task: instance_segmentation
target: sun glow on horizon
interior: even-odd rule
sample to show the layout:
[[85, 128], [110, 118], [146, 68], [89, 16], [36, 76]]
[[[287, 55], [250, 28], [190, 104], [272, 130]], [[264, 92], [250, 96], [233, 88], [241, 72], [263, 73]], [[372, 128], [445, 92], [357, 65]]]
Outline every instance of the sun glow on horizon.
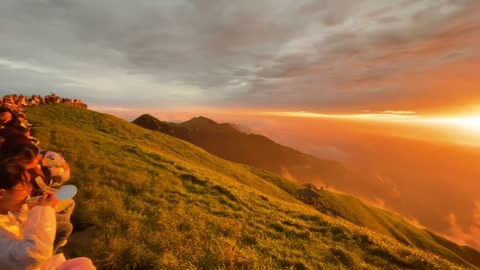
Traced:
[[[312, 118], [340, 120], [360, 122], [365, 122], [376, 123], [380, 126], [390, 124], [394, 124], [398, 126], [404, 126], [408, 129], [401, 129], [393, 128], [395, 135], [411, 134], [412, 130], [416, 135], [414, 136], [428, 140], [435, 140], [441, 138], [448, 138], [447, 141], [452, 141], [456, 143], [469, 145], [480, 146], [480, 114], [447, 116], [421, 115], [411, 111], [386, 111], [378, 113], [373, 113], [369, 111], [357, 114], [329, 114], [300, 111], [298, 112], [263, 112], [262, 115], [286, 117]], [[386, 129], [386, 132], [393, 132], [391, 130]], [[425, 134], [424, 130], [431, 130]]]
[[434, 125], [456, 127], [465, 129], [474, 132], [480, 132], [480, 115], [450, 116], [428, 116], [420, 115], [413, 111], [385, 111], [382, 113], [373, 113], [343, 114], [335, 114], [315, 113], [303, 111], [293, 112], [276, 112], [262, 112], [263, 115], [292, 117], [319, 118], [328, 118], [335, 119], [356, 120], [389, 122], [399, 122], [415, 124], [430, 124]]
[[471, 132], [478, 133], [480, 134], [480, 115], [475, 115], [477, 116], [471, 116], [449, 117], [442, 117], [428, 118], [424, 120], [425, 122], [434, 124], [452, 126], [461, 128]]
[[356, 120], [373, 120], [371, 121], [380, 120], [393, 120], [391, 121], [402, 119], [412, 119], [422, 117], [413, 112], [391, 113], [394, 111], [387, 111], [383, 113], [369, 113], [347, 114], [330, 114], [316, 113], [301, 111], [296, 112], [262, 112], [261, 114], [265, 115], [274, 116], [299, 117], [312, 118], [323, 118], [342, 119], [349, 120], [347, 119]]
[[392, 121], [412, 119], [417, 119], [422, 117], [414, 112], [406, 112], [396, 113], [393, 111], [386, 111], [382, 113], [373, 113], [369, 112], [354, 114], [335, 114], [315, 113], [303, 111], [293, 112], [277, 112], [272, 111], [268, 112], [262, 112], [261, 115], [276, 116], [294, 117], [309, 118], [316, 118], [352, 120], [382, 121]]

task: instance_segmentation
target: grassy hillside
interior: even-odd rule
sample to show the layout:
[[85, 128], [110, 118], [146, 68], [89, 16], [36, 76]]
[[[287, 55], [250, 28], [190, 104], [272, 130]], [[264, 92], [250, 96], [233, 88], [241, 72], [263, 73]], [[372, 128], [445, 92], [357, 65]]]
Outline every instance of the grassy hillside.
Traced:
[[[252, 165], [279, 174], [283, 168], [296, 177], [304, 177], [308, 180], [318, 178], [323, 179], [325, 183], [332, 183], [337, 187], [343, 187], [343, 190], [366, 194], [361, 190], [369, 190], [375, 193], [375, 186], [377, 182], [364, 175], [352, 174], [336, 161], [322, 160], [278, 144], [263, 136], [243, 133], [230, 124], [219, 124], [205, 117], [196, 117], [181, 124], [163, 122], [149, 115], [142, 115], [132, 122], [138, 125], [150, 129], [162, 132], [190, 142], [220, 157], [230, 160]], [[332, 213], [353, 223], [373, 230], [392, 237], [405, 244], [436, 253], [445, 257], [452, 261], [480, 266], [480, 253], [472, 248], [458, 246], [425, 230], [418, 229], [398, 215], [367, 205], [354, 197], [324, 191], [317, 195], [316, 206], [323, 211]]]
[[322, 212], [327, 213], [331, 216], [340, 217], [362, 227], [366, 227], [380, 233], [391, 237], [404, 244], [422, 249], [431, 251], [444, 257], [452, 261], [467, 264], [480, 265], [480, 253], [474, 249], [469, 247], [462, 247], [436, 235], [427, 230], [416, 227], [402, 217], [389, 211], [371, 206], [353, 196], [325, 191], [320, 191], [313, 193], [316, 195], [310, 197], [309, 203], [313, 205]]
[[70, 243], [65, 250], [66, 254], [90, 256], [100, 269], [362, 269], [461, 269], [439, 256], [410, 247], [390, 238], [340, 219], [332, 218], [297, 200], [291, 195], [298, 185], [270, 173], [220, 159], [188, 143], [157, 132], [149, 131], [115, 117], [78, 108], [60, 105], [46, 105], [27, 109], [28, 118], [34, 125], [34, 135], [40, 139], [42, 147], [62, 153], [72, 166], [72, 183], [78, 186], [77, 207], [74, 213], [77, 240]]

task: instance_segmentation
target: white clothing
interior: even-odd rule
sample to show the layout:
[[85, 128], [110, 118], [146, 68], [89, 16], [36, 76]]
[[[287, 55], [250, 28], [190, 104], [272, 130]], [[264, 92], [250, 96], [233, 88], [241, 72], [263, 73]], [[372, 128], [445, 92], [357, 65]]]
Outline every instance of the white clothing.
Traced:
[[53, 243], [56, 231], [56, 219], [54, 207], [46, 206], [35, 206], [29, 212], [27, 207], [27, 209], [22, 210], [20, 214], [16, 216], [10, 213], [7, 215], [0, 215], [0, 270], [49, 270], [53, 269], [72, 270], [93, 270], [96, 268], [88, 258], [78, 258], [70, 260], [66, 260], [62, 253], [52, 256], [53, 248]]
[[53, 208], [49, 206], [35, 206], [28, 212], [25, 222], [20, 223], [14, 215], [10, 213], [7, 215], [0, 215], [0, 270], [7, 269], [11, 270], [22, 269], [38, 269], [42, 263], [46, 262], [52, 255], [53, 249], [53, 243], [56, 231], [56, 223], [55, 212]]

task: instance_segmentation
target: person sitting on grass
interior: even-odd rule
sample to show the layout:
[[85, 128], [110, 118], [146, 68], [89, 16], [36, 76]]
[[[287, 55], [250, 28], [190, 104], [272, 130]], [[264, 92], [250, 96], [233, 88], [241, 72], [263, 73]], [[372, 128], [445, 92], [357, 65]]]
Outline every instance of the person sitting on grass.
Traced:
[[[49, 168], [42, 166], [38, 163], [42, 158], [39, 148], [26, 136], [17, 134], [6, 139], [0, 150], [0, 160], [9, 160], [21, 165], [28, 171], [31, 177], [32, 187], [31, 196], [40, 196], [45, 193], [58, 191], [52, 187], [53, 182]], [[56, 228], [56, 235], [54, 243], [54, 248], [55, 254], [59, 249], [59, 248], [66, 245], [68, 241], [68, 237], [73, 233], [73, 225], [70, 220], [75, 204], [74, 200], [70, 199], [62, 202], [57, 212], [56, 217], [57, 223]]]
[[[0, 269], [7, 269], [11, 270], [22, 269], [38, 269], [42, 270], [51, 269], [68, 269], [89, 270], [96, 269], [88, 258], [78, 258], [66, 261], [63, 254], [52, 256], [54, 236], [55, 238], [56, 221], [54, 208], [58, 202], [53, 193], [44, 193], [35, 205], [30, 211], [24, 204], [30, 193], [32, 188], [29, 174], [23, 167], [15, 163], [5, 162], [0, 164]], [[21, 213], [16, 215], [13, 212]]]
[[13, 117], [13, 112], [9, 109], [5, 107], [0, 107], [0, 128], [4, 128], [8, 123], [12, 121]]
[[[55, 231], [55, 213], [54, 208], [57, 202], [54, 196], [45, 194], [32, 209], [28, 214], [22, 228], [13, 212], [21, 212], [22, 208], [32, 189], [28, 172], [18, 164], [12, 163], [4, 163], [0, 165], [0, 226], [1, 230], [0, 237], [0, 269], [26, 269], [26, 268], [39, 265], [47, 260], [52, 254]], [[26, 211], [23, 207], [23, 215]]]

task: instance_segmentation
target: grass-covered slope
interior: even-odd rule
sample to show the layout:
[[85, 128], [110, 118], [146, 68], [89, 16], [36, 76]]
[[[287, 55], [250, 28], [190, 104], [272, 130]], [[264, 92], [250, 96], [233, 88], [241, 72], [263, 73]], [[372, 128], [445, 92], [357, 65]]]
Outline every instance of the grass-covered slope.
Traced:
[[449, 260], [467, 265], [471, 265], [480, 266], [480, 253], [471, 247], [461, 246], [440, 237], [425, 229], [420, 228], [413, 225], [404, 218], [392, 212], [369, 205], [354, 196], [325, 191], [314, 192], [314, 196], [310, 196], [309, 202], [322, 212], [327, 213], [332, 216], [340, 217], [353, 223], [360, 226], [366, 227], [380, 233], [391, 237], [407, 245], [430, 251], [449, 259]]
[[[190, 142], [221, 158], [247, 164], [276, 173], [280, 173], [283, 167], [297, 177], [306, 177], [306, 179], [318, 178], [328, 180], [324, 183], [331, 183], [345, 191], [355, 192], [357, 194], [365, 194], [364, 190], [375, 190], [375, 184], [370, 181], [378, 182], [377, 180], [360, 174], [351, 174], [339, 162], [318, 159], [282, 145], [278, 144], [263, 136], [243, 133], [230, 124], [219, 124], [210, 119], [203, 117], [196, 117], [186, 122], [178, 124], [161, 121], [150, 115], [144, 114], [132, 122], [147, 129], [155, 130]], [[382, 210], [364, 203], [355, 197], [329, 192], [322, 192], [320, 197], [318, 193], [316, 205], [325, 212], [333, 212], [337, 215], [357, 225], [363, 226], [394, 238], [402, 243], [438, 254], [454, 262], [469, 264], [480, 266], [480, 253], [469, 247], [461, 247], [428, 231], [417, 228], [401, 217], [391, 212]]]
[[295, 199], [291, 194], [298, 186], [278, 176], [256, 169], [222, 160], [188, 143], [157, 132], [149, 131], [115, 117], [78, 108], [60, 105], [46, 105], [27, 109], [28, 118], [34, 125], [34, 135], [40, 139], [42, 147], [61, 152], [72, 167], [72, 183], [78, 186], [77, 206], [73, 216], [78, 238], [67, 246], [66, 254], [89, 256], [100, 269], [361, 269], [461, 269], [441, 257], [402, 244], [390, 238], [342, 220], [329, 217]]

